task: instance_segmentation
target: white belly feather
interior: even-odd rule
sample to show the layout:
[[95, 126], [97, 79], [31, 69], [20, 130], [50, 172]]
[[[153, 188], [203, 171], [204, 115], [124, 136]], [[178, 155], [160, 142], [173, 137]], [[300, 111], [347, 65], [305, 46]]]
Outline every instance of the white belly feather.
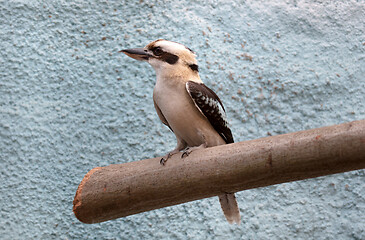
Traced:
[[189, 147], [199, 146], [204, 143], [209, 147], [224, 144], [226, 143], [215, 130], [209, 122], [207, 118], [198, 110], [185, 88], [185, 84], [181, 84], [181, 86], [174, 86], [174, 88], [170, 88], [156, 84], [153, 99], [160, 109], [174, 133], [185, 141]]

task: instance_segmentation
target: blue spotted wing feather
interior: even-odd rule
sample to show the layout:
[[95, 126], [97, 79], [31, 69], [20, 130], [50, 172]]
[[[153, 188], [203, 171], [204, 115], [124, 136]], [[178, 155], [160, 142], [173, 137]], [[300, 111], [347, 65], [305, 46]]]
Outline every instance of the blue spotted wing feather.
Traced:
[[226, 119], [226, 115], [225, 110], [221, 101], [217, 95], [212, 90], [202, 83], [197, 83], [192, 81], [186, 82], [186, 88], [193, 101], [196, 106], [200, 111], [208, 120], [213, 127], [220, 135], [224, 139], [227, 144], [234, 142], [231, 130], [228, 126], [228, 123]]

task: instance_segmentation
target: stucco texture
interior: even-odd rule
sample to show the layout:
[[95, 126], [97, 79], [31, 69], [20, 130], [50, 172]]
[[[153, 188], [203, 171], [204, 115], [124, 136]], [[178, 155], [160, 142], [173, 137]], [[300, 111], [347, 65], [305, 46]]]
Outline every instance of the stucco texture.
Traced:
[[236, 193], [242, 216], [241, 226], [229, 225], [222, 214], [217, 198], [210, 198], [126, 217], [98, 224], [89, 225], [79, 222], [72, 213], [72, 203], [77, 186], [88, 171], [95, 167], [161, 156], [175, 147], [175, 136], [159, 120], [153, 106], [152, 94], [155, 78], [153, 70], [148, 64], [136, 61], [118, 52], [122, 49], [145, 46], [150, 41], [162, 38], [183, 43], [197, 53], [201, 76], [204, 82], [220, 96], [225, 106], [235, 140], [240, 141], [331, 125], [365, 118], [365, 1], [166, 1], [59, 1], [1, 1], [0, 8], [0, 200], [0, 239], [365, 239], [365, 171], [361, 170], [240, 192]]

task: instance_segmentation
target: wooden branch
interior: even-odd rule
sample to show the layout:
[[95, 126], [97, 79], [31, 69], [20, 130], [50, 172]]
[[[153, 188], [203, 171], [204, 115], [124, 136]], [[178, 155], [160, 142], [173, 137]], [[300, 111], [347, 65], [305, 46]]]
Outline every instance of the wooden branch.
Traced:
[[276, 184], [365, 168], [365, 119], [333, 126], [269, 137], [199, 150], [195, 151], [185, 158], [181, 159], [181, 154], [174, 155], [164, 166], [160, 165], [160, 158], [156, 158], [127, 163], [94, 168], [84, 177], [80, 184], [75, 195], [73, 211], [80, 221], [86, 223], [96, 223], [164, 207], [218, 195], [225, 192], [234, 192]]

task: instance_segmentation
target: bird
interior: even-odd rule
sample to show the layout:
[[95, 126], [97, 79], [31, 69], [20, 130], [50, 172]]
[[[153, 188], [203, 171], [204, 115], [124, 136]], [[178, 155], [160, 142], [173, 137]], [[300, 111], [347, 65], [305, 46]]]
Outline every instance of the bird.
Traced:
[[[231, 143], [235, 142], [228, 124], [224, 106], [217, 94], [203, 83], [199, 75], [199, 69], [195, 53], [189, 48], [182, 44], [172, 41], [159, 39], [151, 42], [142, 48], [138, 48], [126, 49], [119, 51], [136, 60], [147, 62], [154, 68], [156, 75], [156, 82], [153, 91], [153, 100], [155, 109], [161, 122], [169, 127], [176, 137], [177, 143], [176, 147], [161, 158], [160, 164], [165, 165], [170, 157], [178, 153], [182, 153], [181, 157], [187, 157], [191, 152], [200, 149]], [[234, 193], [224, 193], [218, 196], [224, 215], [229, 223], [233, 223], [240, 224], [241, 217], [237, 202]]]

